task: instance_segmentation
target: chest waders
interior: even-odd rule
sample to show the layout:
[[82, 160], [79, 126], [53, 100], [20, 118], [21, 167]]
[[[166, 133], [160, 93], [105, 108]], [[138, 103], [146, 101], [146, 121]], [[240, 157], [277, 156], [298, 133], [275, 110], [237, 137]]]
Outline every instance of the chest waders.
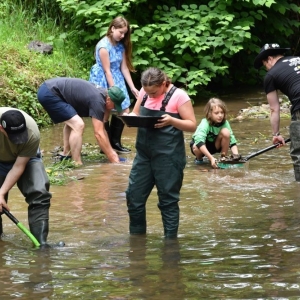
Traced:
[[[2, 218], [2, 214], [4, 213], [1, 213], [0, 218], [0, 239], [3, 234], [3, 229]], [[0, 187], [2, 186], [5, 180], [6, 176], [0, 175]], [[9, 193], [5, 194], [4, 198], [7, 204], [8, 198], [8, 194]]]
[[[133, 163], [129, 178], [129, 185], [126, 194], [127, 204], [130, 221], [129, 228], [130, 234], [146, 234], [146, 202], [154, 186], [157, 188], [158, 202], [158, 208], [160, 209], [164, 230], [164, 236], [170, 238], [177, 237], [179, 222], [179, 197], [183, 179], [183, 171], [186, 163], [186, 159], [183, 132], [172, 126], [168, 126], [161, 128], [138, 128], [137, 134], [136, 145], [137, 153]], [[161, 116], [165, 114], [165, 108], [175, 89], [174, 86], [163, 101], [160, 111], [147, 109], [143, 106], [148, 96], [146, 94], [140, 108], [140, 114], [144, 116]], [[167, 113], [173, 117], [180, 118], [179, 114], [173, 113]]]
[[[25, 199], [28, 204], [28, 221], [31, 233], [32, 233], [42, 246], [47, 244], [47, 238], [49, 230], [49, 211], [51, 195], [49, 191], [49, 180], [43, 165], [41, 158], [32, 158], [28, 162], [24, 171], [17, 183], [19, 189], [25, 198]], [[0, 185], [1, 187], [6, 177], [6, 176], [2, 175], [0, 177]], [[2, 231], [2, 219], [1, 222], [1, 226], [0, 230]], [[7, 202], [8, 193], [5, 198]], [[12, 162], [11, 166], [12, 168], [13, 164]]]
[[299, 119], [293, 120], [293, 117], [290, 126], [290, 137], [291, 141], [290, 148], [290, 155], [293, 162], [295, 180], [300, 183], [300, 116]]

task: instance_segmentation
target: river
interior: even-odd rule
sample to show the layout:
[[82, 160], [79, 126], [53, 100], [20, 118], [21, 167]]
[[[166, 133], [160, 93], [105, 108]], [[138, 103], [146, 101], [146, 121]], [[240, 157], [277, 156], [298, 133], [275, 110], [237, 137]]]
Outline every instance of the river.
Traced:
[[[209, 165], [195, 165], [189, 149], [190, 133], [185, 133], [187, 160], [180, 204], [181, 214], [178, 240], [164, 240], [160, 213], [157, 207], [157, 197], [155, 188], [147, 201], [148, 232], [145, 237], [129, 236], [125, 194], [129, 174], [134, 156], [134, 145], [136, 129], [125, 127], [122, 142], [132, 147], [133, 153], [129, 154], [125, 163], [117, 164], [84, 162], [84, 166], [73, 172], [81, 175], [82, 180], [74, 180], [64, 186], [51, 186], [53, 196], [50, 214], [50, 231], [48, 241], [53, 244], [64, 240], [66, 247], [55, 247], [43, 251], [35, 249], [28, 238], [7, 218], [3, 215], [5, 237], [0, 243], [0, 299], [119, 299], [167, 300], [200, 299], [300, 299], [300, 216], [300, 201], [299, 184], [295, 182], [288, 146], [269, 151], [251, 159], [241, 168], [212, 170]], [[231, 125], [238, 140], [239, 152], [244, 156], [271, 145], [271, 130], [269, 118], [242, 121], [232, 120]], [[236, 91], [222, 96], [228, 107], [230, 117], [236, 116], [240, 109], [265, 101], [265, 95], [257, 91]], [[62, 143], [62, 125], [58, 125], [42, 130], [41, 146], [45, 154], [45, 164], [52, 164], [50, 150]], [[28, 228], [26, 203], [16, 187], [10, 193], [9, 204], [11, 212]], [[95, 144], [90, 122], [87, 118], [83, 142]], [[199, 123], [203, 115], [204, 100], [194, 108]], [[283, 119], [280, 131], [288, 138], [289, 119]]]

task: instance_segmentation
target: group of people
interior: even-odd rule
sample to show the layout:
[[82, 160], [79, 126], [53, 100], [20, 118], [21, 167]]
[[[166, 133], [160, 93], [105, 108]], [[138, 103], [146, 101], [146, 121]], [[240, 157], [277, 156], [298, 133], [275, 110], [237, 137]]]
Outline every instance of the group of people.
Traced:
[[[226, 116], [227, 110], [224, 102], [216, 98], [210, 99], [205, 107], [205, 116], [197, 127], [196, 120], [191, 100], [185, 91], [176, 87], [162, 70], [151, 66], [141, 74], [141, 88], [139, 92], [135, 87], [130, 74], [134, 70], [131, 60], [132, 49], [130, 38], [130, 26], [127, 20], [122, 17], [116, 17], [110, 24], [106, 36], [99, 41], [95, 50], [96, 63], [91, 69], [89, 81], [77, 78], [53, 78], [45, 81], [39, 88], [37, 94], [38, 100], [48, 113], [54, 123], [64, 122], [63, 137], [63, 151], [60, 155], [62, 159], [72, 159], [77, 165], [82, 165], [81, 152], [84, 127], [83, 117], [91, 117], [95, 137], [102, 151], [111, 163], [120, 163], [118, 152], [126, 153], [131, 151], [121, 144], [121, 137], [124, 125], [115, 113], [142, 116], [156, 116], [161, 117], [153, 128], [138, 128], [135, 147], [136, 153], [130, 174], [126, 196], [129, 219], [129, 234], [145, 234], [147, 230], [146, 213], [146, 202], [154, 186], [157, 188], [158, 206], [161, 214], [165, 238], [177, 238], [179, 223], [179, 203], [186, 159], [183, 131], [194, 132], [190, 146], [192, 153], [196, 156], [195, 163], [202, 164], [204, 156], [209, 160], [213, 168], [218, 168], [217, 162], [213, 155], [217, 152], [226, 157], [230, 148], [233, 155], [238, 155], [237, 142]], [[43, 165], [39, 148], [40, 134], [36, 123], [26, 112], [14, 108], [0, 107], [0, 213], [3, 207], [9, 210], [7, 203], [9, 190], [16, 184], [24, 196], [28, 205], [28, 218], [30, 230], [42, 246], [47, 246], [47, 238], [49, 230], [49, 211], [51, 195], [49, 191], [49, 181]], [[264, 65], [268, 71], [264, 81], [265, 89], [271, 110], [271, 125], [273, 132], [273, 143], [285, 143], [279, 131], [280, 107], [277, 88], [287, 95], [292, 103], [291, 142], [291, 156], [293, 160], [296, 181], [300, 181], [300, 82], [298, 78], [300, 70], [300, 57], [282, 57], [287, 48], [281, 48], [276, 44], [266, 44], [255, 59], [254, 66], [258, 68]], [[126, 82], [136, 100], [132, 112], [129, 111], [130, 99], [126, 86]], [[0, 234], [3, 234], [2, 220], [0, 215]]]

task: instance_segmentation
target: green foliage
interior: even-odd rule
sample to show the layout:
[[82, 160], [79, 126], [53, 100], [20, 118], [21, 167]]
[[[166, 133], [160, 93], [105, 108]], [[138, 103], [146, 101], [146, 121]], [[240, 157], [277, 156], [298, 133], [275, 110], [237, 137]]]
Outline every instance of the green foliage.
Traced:
[[179, 82], [188, 90], [190, 95], [196, 95], [196, 86], [206, 86], [213, 77], [228, 75], [228, 59], [241, 50], [243, 42], [251, 37], [249, 32], [252, 20], [244, 21], [242, 25], [236, 20], [235, 16], [227, 11], [225, 5], [220, 5], [221, 1], [211, 2], [210, 5], [182, 5], [180, 10], [174, 7], [158, 6], [154, 12], [153, 16], [153, 20], [160, 23], [146, 25], [135, 30], [133, 36], [133, 41], [146, 47], [140, 47], [135, 51], [137, 59], [135, 59], [138, 66], [145, 67], [153, 65], [163, 69], [172, 77], [174, 81]]
[[[209, 88], [216, 90], [226, 86], [232, 86], [238, 84], [255, 84], [261, 81], [265, 72], [262, 68], [259, 72], [253, 68], [253, 61], [262, 45], [269, 42], [276, 42], [283, 46], [292, 48], [292, 54], [299, 54], [300, 9], [296, 2], [284, 0], [186, 0], [182, 2], [170, 0], [44, 0], [5, 0], [0, 2], [0, 40], [1, 44], [0, 61], [0, 83], [1, 105], [14, 106], [23, 109], [34, 117], [41, 126], [52, 122], [37, 101], [36, 96], [37, 87], [46, 79], [57, 76], [77, 77], [87, 79], [91, 67], [94, 62], [93, 53], [96, 42], [104, 35], [112, 19], [121, 14], [130, 21], [132, 30], [133, 54], [134, 65], [138, 71], [132, 76], [138, 88], [141, 72], [150, 66], [156, 66], [166, 71], [176, 85], [186, 89], [192, 97]], [[33, 40], [39, 40], [54, 45], [54, 55], [47, 56], [27, 51], [27, 44]]]
[[[44, 157], [44, 161], [46, 166], [45, 168], [49, 178], [51, 185], [65, 185], [72, 181], [76, 180], [80, 180], [84, 178], [83, 176], [74, 172], [75, 170], [80, 168], [73, 160], [64, 158], [65, 159], [60, 160], [59, 154], [63, 149], [60, 147], [56, 147], [52, 152], [52, 157]], [[93, 145], [88, 143], [83, 144], [81, 155], [84, 159], [84, 163], [93, 163], [91, 164], [107, 162], [107, 157], [103, 154], [100, 153], [98, 144]]]
[[[36, 95], [39, 85], [46, 79], [59, 76], [76, 77], [81, 77], [86, 79], [88, 75], [88, 70], [84, 66], [83, 54], [86, 55], [84, 51], [76, 46], [78, 45], [74, 43], [76, 33], [73, 31], [63, 32], [64, 28], [60, 28], [55, 25], [53, 20], [47, 19], [41, 19], [35, 22], [31, 22], [32, 16], [31, 12], [22, 11], [19, 6], [5, 5], [9, 2], [3, 2], [0, 7], [0, 13], [3, 17], [0, 23], [0, 85], [1, 105], [6, 106], [15, 107], [24, 110], [34, 118], [40, 126], [51, 124], [50, 118], [38, 101]], [[29, 51], [27, 46], [32, 40], [37, 40], [45, 42], [54, 46], [54, 52], [50, 55], [44, 55], [40, 53]]]
[[76, 168], [75, 162], [70, 160], [63, 160], [59, 162], [57, 162], [45, 168], [51, 185], [64, 185], [71, 181], [72, 180], [77, 180], [76, 176], [72, 175], [72, 170]]
[[132, 37], [134, 53], [134, 62], [139, 75], [148, 66], [156, 66], [166, 71], [176, 84], [188, 90], [190, 95], [196, 95], [203, 88], [209, 86], [212, 81], [222, 85], [232, 85], [238, 82], [255, 83], [257, 79], [257, 73], [252, 67], [254, 58], [263, 44], [275, 40], [279, 43], [287, 45], [294, 31], [299, 29], [299, 7], [295, 4], [282, 0], [278, 1], [272, 0], [235, 1], [229, 0], [194, 1], [190, 0], [181, 5], [172, 0], [163, 1], [157, 0], [150, 1], [140, 0], [107, 0], [88, 0], [84, 1], [74, 0], [58, 0], [64, 12], [71, 14], [76, 24], [84, 26], [83, 39], [89, 45], [93, 41], [92, 48], [96, 44], [97, 40], [104, 35], [111, 20], [118, 15], [124, 15], [130, 22], [133, 29]]

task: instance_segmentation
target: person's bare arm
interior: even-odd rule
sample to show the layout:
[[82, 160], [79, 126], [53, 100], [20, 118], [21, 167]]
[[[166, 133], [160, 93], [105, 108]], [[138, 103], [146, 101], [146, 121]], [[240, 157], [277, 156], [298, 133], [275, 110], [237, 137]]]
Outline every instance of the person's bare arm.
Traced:
[[3, 184], [0, 189], [0, 212], [2, 212], [2, 207], [5, 207], [8, 211], [9, 209], [4, 198], [5, 196], [17, 182], [23, 173], [28, 162], [30, 158], [31, 157], [17, 157], [17, 158], [12, 168], [8, 173]]
[[[273, 135], [279, 133], [280, 129], [280, 104], [278, 94], [276, 90], [267, 94], [267, 98], [270, 108], [270, 119], [272, 131]], [[283, 145], [285, 144], [284, 139], [281, 135], [277, 136], [273, 136], [273, 143], [275, 144], [279, 142]]]
[[131, 75], [126, 63], [125, 52], [123, 54], [123, 59], [121, 65], [121, 71], [128, 85], [136, 99], [138, 98], [139, 91], [135, 88], [134, 83], [133, 83]]
[[114, 82], [110, 67], [110, 60], [108, 51], [104, 48], [100, 48], [99, 53], [100, 60], [101, 60], [104, 71], [109, 87], [114, 86]]
[[119, 158], [117, 154], [113, 149], [111, 146], [108, 136], [104, 128], [104, 123], [94, 118], [92, 118], [92, 122], [94, 130], [94, 134], [99, 146], [101, 149], [106, 155], [108, 159], [111, 163], [119, 163]]
[[137, 115], [137, 116], [141, 113], [139, 113], [142, 100], [143, 99], [138, 98], [133, 108], [131, 113], [129, 114], [132, 115]]
[[219, 168], [218, 167], [217, 162], [213, 155], [209, 152], [205, 144], [203, 145], [199, 148], [199, 149], [203, 155], [207, 157], [210, 161], [211, 162], [211, 166], [215, 169]]

